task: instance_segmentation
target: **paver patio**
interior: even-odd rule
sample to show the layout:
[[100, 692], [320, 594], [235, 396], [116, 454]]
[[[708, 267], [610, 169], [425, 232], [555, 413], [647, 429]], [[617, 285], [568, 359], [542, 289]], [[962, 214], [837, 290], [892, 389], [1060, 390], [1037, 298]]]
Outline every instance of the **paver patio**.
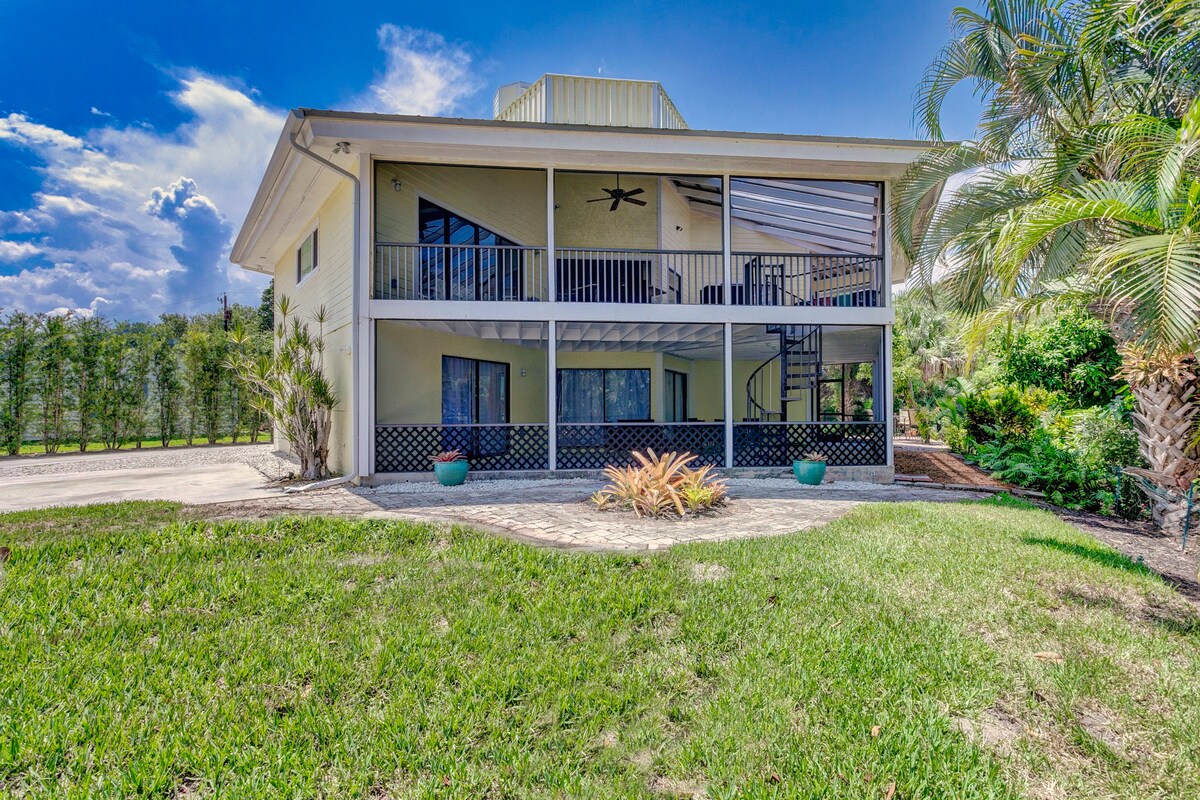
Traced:
[[861, 503], [918, 501], [955, 502], [987, 496], [980, 493], [894, 485], [855, 489], [831, 487], [803, 488], [793, 482], [776, 479], [736, 479], [729, 482], [733, 500], [728, 508], [714, 515], [673, 520], [642, 519], [625, 512], [597, 512], [586, 499], [603, 484], [599, 481], [545, 481], [516, 488], [504, 481], [472, 481], [460, 487], [426, 493], [392, 492], [382, 489], [330, 489], [206, 507], [203, 515], [218, 517], [259, 517], [285, 513], [322, 514], [462, 523], [541, 545], [598, 550], [654, 550], [685, 542], [716, 541], [786, 534], [819, 526], [842, 515]]

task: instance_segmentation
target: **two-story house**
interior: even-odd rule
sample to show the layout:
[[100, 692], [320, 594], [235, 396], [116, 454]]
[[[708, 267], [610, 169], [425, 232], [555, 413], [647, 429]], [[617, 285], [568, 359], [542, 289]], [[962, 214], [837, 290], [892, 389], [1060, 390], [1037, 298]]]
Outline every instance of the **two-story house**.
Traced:
[[510, 84], [497, 91], [493, 120], [418, 117], [302, 109], [291, 112], [232, 253], [234, 263], [274, 277], [276, 295], [288, 295], [303, 318], [325, 306], [326, 366], [339, 396], [331, 447], [331, 466], [365, 481], [427, 474], [429, 454], [454, 447], [468, 454], [474, 471], [592, 470], [627, 461], [632, 448], [691, 451], [710, 463], [735, 468], [781, 468], [809, 451], [827, 456], [833, 474], [865, 480], [891, 481], [891, 286], [906, 270], [889, 243], [886, 209], [888, 186], [927, 145], [923, 142], [690, 130], [661, 86], [652, 82], [547, 75], [532, 84]]

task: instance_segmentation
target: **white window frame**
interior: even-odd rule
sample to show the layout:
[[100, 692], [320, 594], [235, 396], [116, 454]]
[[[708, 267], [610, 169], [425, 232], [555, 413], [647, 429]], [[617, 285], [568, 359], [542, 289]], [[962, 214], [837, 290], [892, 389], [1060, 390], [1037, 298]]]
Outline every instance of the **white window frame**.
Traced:
[[[295, 250], [296, 262], [296, 289], [308, 281], [319, 270], [321, 262], [319, 227], [319, 223], [314, 223], [305, 235], [300, 240]], [[300, 254], [306, 241], [315, 236], [313, 251], [313, 265], [306, 275], [301, 275]]]

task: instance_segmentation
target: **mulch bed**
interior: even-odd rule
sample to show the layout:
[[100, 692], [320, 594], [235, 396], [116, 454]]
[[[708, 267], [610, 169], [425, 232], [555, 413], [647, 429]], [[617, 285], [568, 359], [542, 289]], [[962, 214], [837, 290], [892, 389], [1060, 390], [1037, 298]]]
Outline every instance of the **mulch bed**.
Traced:
[[1006, 486], [978, 468], [967, 464], [947, 451], [918, 449], [902, 449], [898, 447], [894, 450], [895, 470], [898, 475], [926, 475], [934, 482], [945, 484], [1000, 487]]

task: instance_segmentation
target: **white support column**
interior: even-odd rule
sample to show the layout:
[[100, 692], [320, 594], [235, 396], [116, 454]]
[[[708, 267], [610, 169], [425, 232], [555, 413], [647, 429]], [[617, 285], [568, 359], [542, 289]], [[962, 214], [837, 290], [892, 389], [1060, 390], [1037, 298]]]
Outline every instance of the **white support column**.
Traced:
[[891, 361], [892, 345], [892, 325], [886, 325], [883, 330], [880, 360], [884, 388], [883, 395], [883, 406], [881, 410], [884, 414], [886, 426], [886, 462], [888, 466], [894, 466], [893, 438], [894, 434], [894, 394], [893, 373]]
[[369, 436], [366, 448], [368, 455], [368, 466], [372, 474], [375, 470], [374, 466], [376, 462], [375, 443], [375, 424], [377, 417], [376, 401], [378, 365], [377, 348], [377, 320], [368, 317], [367, 324], [367, 373], [366, 388], [368, 413], [367, 417]]
[[730, 177], [727, 173], [722, 178], [722, 236], [723, 242], [722, 246], [723, 262], [723, 297], [725, 305], [732, 305], [731, 289], [732, 285], [731, 227], [731, 203]]
[[354, 469], [361, 480], [374, 472], [374, 390], [375, 384], [373, 327], [369, 314], [373, 283], [372, 276], [373, 250], [371, 246], [373, 175], [371, 154], [361, 153], [358, 158], [358, 174], [355, 229], [357, 263], [352, 266], [359, 276], [354, 289], [356, 293], [354, 305], [354, 329], [352, 334], [353, 384], [352, 400], [355, 412], [351, 422], [356, 445], [353, 450], [356, 461]]
[[892, 285], [893, 251], [892, 242], [890, 236], [890, 228], [891, 222], [887, 204], [887, 198], [890, 185], [886, 182], [881, 186], [880, 201], [880, 225], [878, 234], [880, 246], [883, 256], [881, 283], [881, 294], [884, 306], [890, 308], [892, 304]]
[[727, 468], [732, 468], [734, 464], [733, 381], [733, 354], [732, 323], [726, 322], [723, 326], [723, 376], [725, 447], [725, 464]]
[[[880, 370], [883, 383], [883, 406], [881, 410], [884, 416], [886, 425], [886, 464], [894, 467], [893, 437], [894, 433], [894, 385], [892, 355], [892, 325], [889, 323], [884, 326], [881, 338], [881, 351], [879, 357]], [[887, 201], [890, 184], [885, 182], [881, 187], [880, 206], [880, 228], [879, 235], [883, 258], [882, 294], [884, 306], [890, 309], [892, 305], [893, 244], [890, 235], [890, 218]]]
[[548, 429], [548, 466], [550, 470], [557, 470], [557, 329], [555, 320], [550, 320], [547, 324], [547, 375], [547, 408], [546, 412]]
[[547, 301], [552, 302], [557, 302], [557, 277], [555, 231], [555, 172], [553, 167], [548, 167], [546, 171], [547, 178], [546, 199], [547, 219], [546, 223], [547, 227], [546, 235], [547, 251], [545, 262], [547, 272], [545, 280], [547, 291]]

